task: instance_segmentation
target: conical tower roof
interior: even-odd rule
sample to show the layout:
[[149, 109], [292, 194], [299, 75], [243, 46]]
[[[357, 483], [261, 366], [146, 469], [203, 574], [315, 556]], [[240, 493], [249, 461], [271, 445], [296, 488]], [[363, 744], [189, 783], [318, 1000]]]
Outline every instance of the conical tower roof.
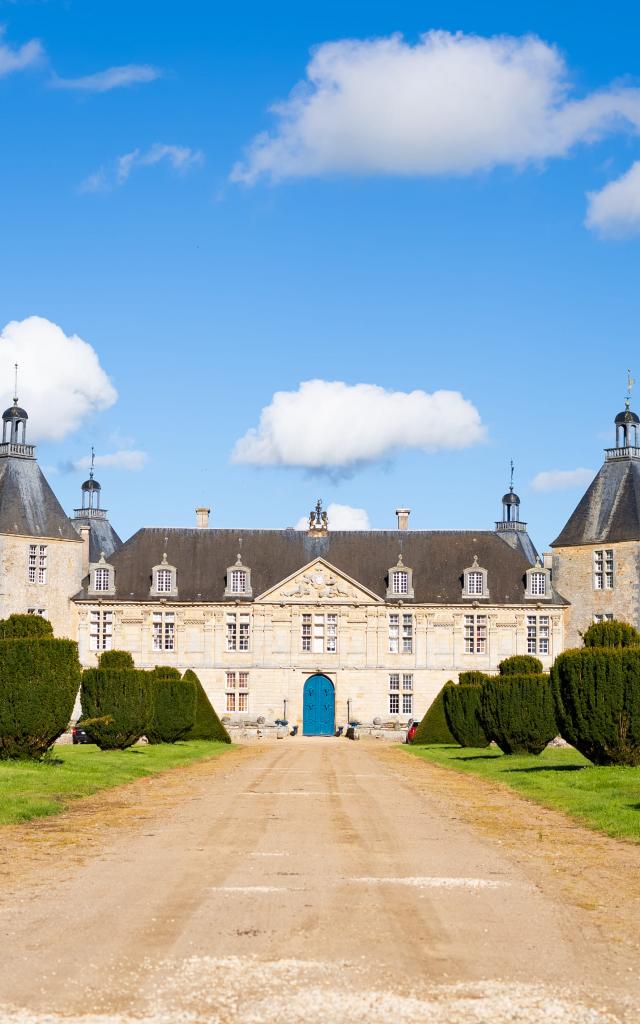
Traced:
[[78, 540], [78, 536], [35, 460], [31, 458], [3, 457], [0, 461], [0, 533], [27, 536]]
[[625, 458], [611, 458], [605, 462], [559, 535], [552, 543], [551, 547], [577, 546], [640, 540], [640, 459], [631, 457]]

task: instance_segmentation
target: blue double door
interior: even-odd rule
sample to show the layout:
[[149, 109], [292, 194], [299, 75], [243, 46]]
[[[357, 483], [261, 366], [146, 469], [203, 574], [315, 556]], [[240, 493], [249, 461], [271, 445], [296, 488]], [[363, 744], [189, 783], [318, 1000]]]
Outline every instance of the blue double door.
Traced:
[[309, 736], [330, 736], [334, 734], [335, 728], [335, 692], [333, 684], [327, 677], [321, 674], [315, 674], [307, 679], [304, 685], [303, 700], [303, 734]]

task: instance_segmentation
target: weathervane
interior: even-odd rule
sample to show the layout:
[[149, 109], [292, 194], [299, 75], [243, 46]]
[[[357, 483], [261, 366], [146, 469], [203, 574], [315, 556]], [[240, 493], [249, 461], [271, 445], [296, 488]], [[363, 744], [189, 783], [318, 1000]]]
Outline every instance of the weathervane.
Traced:
[[14, 365], [15, 372], [14, 381], [14, 396], [13, 401], [16, 406], [18, 402], [18, 365], [16, 362]]
[[514, 462], [512, 458], [510, 464], [510, 489], [513, 493], [514, 485]]
[[90, 475], [89, 475], [91, 480], [93, 480], [94, 476], [95, 451], [92, 445], [91, 450]]
[[630, 369], [627, 369], [627, 386], [626, 407], [629, 408], [631, 399], [632, 389], [635, 384], [635, 380], [632, 376]]

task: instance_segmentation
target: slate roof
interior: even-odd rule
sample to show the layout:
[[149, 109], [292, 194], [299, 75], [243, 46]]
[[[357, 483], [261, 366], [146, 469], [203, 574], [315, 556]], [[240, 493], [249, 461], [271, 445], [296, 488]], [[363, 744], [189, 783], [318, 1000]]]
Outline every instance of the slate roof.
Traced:
[[[296, 530], [243, 530], [144, 528], [133, 535], [109, 560], [116, 570], [116, 601], [148, 601], [152, 567], [159, 564], [165, 550], [169, 564], [177, 568], [178, 602], [219, 602], [224, 600], [226, 570], [235, 563], [239, 551], [244, 565], [251, 569], [252, 593], [255, 598], [320, 557], [380, 597], [386, 599], [388, 569], [397, 564], [400, 551], [405, 565], [413, 570], [414, 603], [450, 604], [461, 603], [462, 572], [471, 566], [477, 554], [480, 566], [488, 570], [489, 603], [504, 604], [524, 603], [525, 571], [531, 564], [520, 551], [512, 548], [492, 531], [331, 531], [324, 537], [313, 537]], [[87, 597], [85, 579], [84, 588], [76, 597], [80, 600]], [[554, 593], [555, 603], [565, 604], [565, 600]]]
[[609, 460], [605, 462], [559, 535], [552, 543], [552, 547], [574, 546], [640, 540], [640, 460], [629, 457]]
[[9, 534], [80, 541], [78, 535], [54, 494], [35, 459], [3, 456], [0, 460], [0, 534]]
[[123, 543], [107, 518], [92, 518], [84, 517], [80, 514], [74, 517], [73, 523], [77, 530], [81, 525], [90, 527], [89, 542], [89, 561], [98, 562], [103, 551], [108, 561], [113, 552], [122, 547]]

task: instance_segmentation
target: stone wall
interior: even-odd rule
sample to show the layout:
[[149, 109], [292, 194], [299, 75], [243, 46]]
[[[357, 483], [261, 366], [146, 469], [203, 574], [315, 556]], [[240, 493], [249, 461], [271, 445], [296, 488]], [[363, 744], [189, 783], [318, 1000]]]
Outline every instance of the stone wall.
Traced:
[[[595, 615], [611, 615], [615, 618], [628, 622], [640, 629], [640, 544], [636, 542], [615, 543], [559, 548], [555, 549], [553, 555], [553, 579], [555, 588], [571, 603], [566, 613], [566, 643], [568, 647], [581, 646], [581, 635], [594, 620]], [[596, 590], [594, 586], [594, 551], [612, 549], [614, 553], [614, 585], [612, 589]]]
[[[83, 542], [53, 538], [1, 535], [0, 540], [0, 618], [4, 618], [13, 613], [27, 613], [31, 608], [43, 609], [45, 615], [51, 622], [56, 636], [77, 639], [77, 610], [71, 599], [80, 589], [83, 573]], [[29, 546], [33, 544], [47, 546], [46, 583], [30, 582], [28, 572]]]

